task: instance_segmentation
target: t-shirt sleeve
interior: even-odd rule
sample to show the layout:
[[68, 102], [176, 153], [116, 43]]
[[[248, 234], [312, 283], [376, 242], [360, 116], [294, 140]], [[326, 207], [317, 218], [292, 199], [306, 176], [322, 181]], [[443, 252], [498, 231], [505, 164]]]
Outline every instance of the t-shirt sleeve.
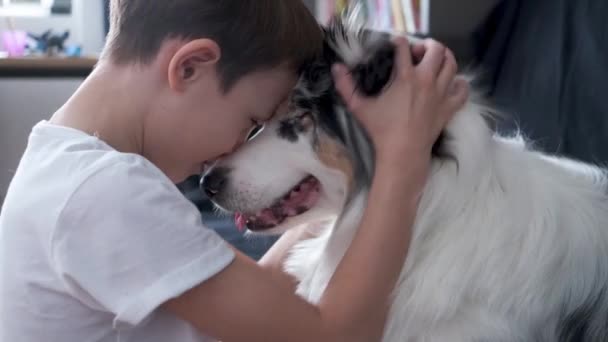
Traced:
[[126, 324], [132, 326], [138, 325], [162, 303], [181, 294], [213, 276], [226, 267], [234, 259], [234, 252], [219, 235], [202, 224], [199, 212], [160, 171], [140, 160], [134, 159], [117, 163], [101, 169], [86, 179], [73, 194], [64, 207], [51, 238], [50, 253], [53, 266], [74, 297], [97, 310], [102, 310], [114, 314], [114, 325]]

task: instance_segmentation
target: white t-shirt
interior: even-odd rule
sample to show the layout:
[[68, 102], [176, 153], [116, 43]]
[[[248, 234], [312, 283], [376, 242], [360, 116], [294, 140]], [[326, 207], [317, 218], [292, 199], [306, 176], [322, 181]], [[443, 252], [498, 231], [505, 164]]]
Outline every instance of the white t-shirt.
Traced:
[[97, 138], [76, 130], [41, 122], [34, 127], [25, 152], [8, 191], [0, 216], [0, 342], [91, 342], [95, 341], [146, 342], [179, 342], [206, 341], [190, 325], [157, 308], [168, 299], [173, 298], [211, 277], [226, 267], [234, 259], [234, 252], [216, 233], [203, 225], [199, 212], [161, 171], [141, 156], [118, 152]]

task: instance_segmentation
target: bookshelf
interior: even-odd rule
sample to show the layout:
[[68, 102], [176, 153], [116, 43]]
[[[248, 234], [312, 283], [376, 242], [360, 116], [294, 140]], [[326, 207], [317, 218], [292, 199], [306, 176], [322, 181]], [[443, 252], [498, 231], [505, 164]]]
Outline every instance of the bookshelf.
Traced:
[[369, 18], [370, 24], [373, 28], [385, 31], [406, 32], [410, 34], [427, 35], [430, 29], [430, 6], [431, 0], [316, 0], [315, 7], [315, 13], [319, 21], [324, 24], [336, 13], [341, 11], [344, 7], [353, 2], [357, 2], [361, 4], [365, 15]]
[[314, 0], [314, 12], [321, 23], [325, 23], [333, 14], [341, 10], [347, 3], [356, 1], [365, 4], [370, 24], [375, 29], [396, 32], [405, 32], [434, 38], [442, 42], [451, 48], [461, 62], [468, 62], [472, 57], [473, 50], [472, 36], [474, 32], [500, 0]]

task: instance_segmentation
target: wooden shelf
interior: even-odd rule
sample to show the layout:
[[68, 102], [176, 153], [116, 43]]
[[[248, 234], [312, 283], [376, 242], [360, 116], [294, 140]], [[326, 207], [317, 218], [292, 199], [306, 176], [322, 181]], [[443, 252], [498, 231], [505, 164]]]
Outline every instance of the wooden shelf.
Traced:
[[80, 57], [76, 58], [66, 57], [23, 57], [19, 58], [0, 58], [0, 77], [80, 77], [88, 75], [92, 70], [97, 62], [97, 58], [89, 57]]

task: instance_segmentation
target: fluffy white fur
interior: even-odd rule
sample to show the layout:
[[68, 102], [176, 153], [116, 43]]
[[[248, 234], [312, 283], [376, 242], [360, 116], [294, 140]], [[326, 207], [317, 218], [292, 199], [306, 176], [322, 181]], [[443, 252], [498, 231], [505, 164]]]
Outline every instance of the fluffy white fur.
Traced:
[[[585, 324], [585, 341], [606, 341], [608, 302], [605, 292], [608, 284], [608, 180], [605, 171], [597, 167], [532, 151], [521, 136], [499, 137], [489, 128], [483, 114], [488, 110], [471, 99], [449, 124], [444, 147], [454, 159], [434, 159], [430, 179], [424, 193], [413, 230], [410, 252], [395, 290], [392, 308], [386, 328], [384, 341], [569, 341], [567, 324]], [[367, 190], [360, 190], [347, 210], [343, 210], [348, 189], [345, 174], [326, 166], [319, 159], [314, 146], [314, 131], [303, 134], [296, 143], [287, 141], [277, 134], [280, 117], [270, 124], [256, 139], [219, 165], [232, 169], [225, 202], [226, 207], [242, 210], [256, 210], [270, 205], [306, 175], [311, 174], [319, 179], [323, 188], [323, 198], [313, 210], [287, 221], [270, 233], [280, 232], [305, 222], [330, 217], [337, 218], [320, 237], [303, 242], [295, 248], [286, 264], [286, 270], [299, 279], [298, 293], [311, 302], [317, 302], [355, 234], [366, 204]], [[354, 56], [364, 57], [360, 49], [347, 58], [352, 65]], [[353, 45], [345, 44], [337, 47], [343, 49]]]
[[[608, 201], [606, 197], [608, 183], [604, 170], [570, 160], [547, 156], [527, 149], [521, 137], [508, 138], [493, 136], [481, 115], [480, 108], [472, 103], [458, 114], [448, 129], [452, 137], [449, 148], [457, 157], [458, 162], [434, 161], [431, 177], [420, 206], [408, 258], [395, 291], [393, 307], [386, 329], [385, 341], [559, 341], [558, 336], [550, 335], [558, 330], [559, 314], [565, 311], [574, 311], [590, 298], [600, 297], [608, 282]], [[357, 230], [358, 222], [366, 204], [366, 193], [362, 192], [340, 223], [317, 239], [304, 242], [296, 247], [285, 268], [301, 281], [298, 292], [312, 302], [317, 301]], [[605, 326], [597, 326], [598, 333], [605, 333]], [[604, 340], [605, 336], [598, 336], [594, 341]], [[607, 310], [605, 300], [601, 310]]]

